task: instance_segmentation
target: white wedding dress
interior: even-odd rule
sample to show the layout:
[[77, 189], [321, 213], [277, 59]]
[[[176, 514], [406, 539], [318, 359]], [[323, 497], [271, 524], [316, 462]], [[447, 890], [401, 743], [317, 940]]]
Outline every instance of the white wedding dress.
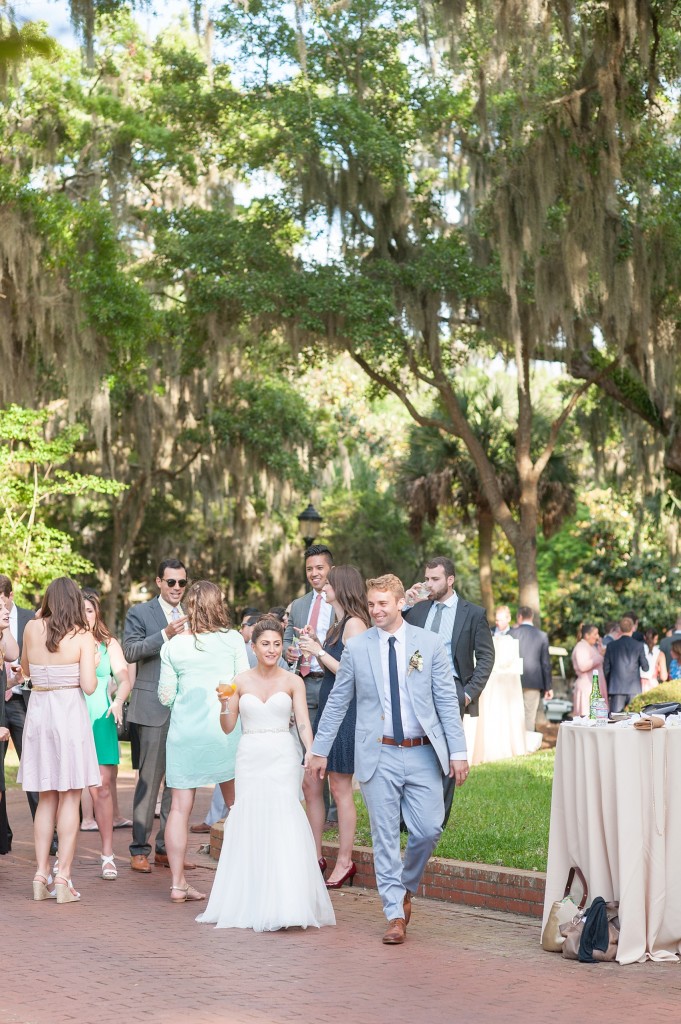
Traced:
[[278, 691], [265, 703], [251, 693], [239, 698], [242, 733], [236, 756], [235, 803], [225, 823], [223, 844], [215, 879], [206, 910], [195, 920], [226, 928], [250, 928], [256, 931], [272, 931], [288, 927], [318, 927], [336, 924], [333, 907], [318, 865], [314, 840], [307, 818], [299, 800], [301, 760], [289, 730], [292, 701], [288, 694]]

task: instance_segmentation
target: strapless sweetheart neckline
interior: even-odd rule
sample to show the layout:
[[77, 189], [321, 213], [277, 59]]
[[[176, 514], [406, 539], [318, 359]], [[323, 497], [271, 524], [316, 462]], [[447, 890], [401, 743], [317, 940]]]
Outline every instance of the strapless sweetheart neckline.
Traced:
[[243, 694], [240, 698], [241, 701], [247, 696], [254, 698], [258, 703], [264, 706], [268, 704], [273, 698], [281, 695], [287, 697], [290, 701], [292, 696], [284, 691], [277, 691], [264, 701], [259, 697], [255, 694], [250, 692]]

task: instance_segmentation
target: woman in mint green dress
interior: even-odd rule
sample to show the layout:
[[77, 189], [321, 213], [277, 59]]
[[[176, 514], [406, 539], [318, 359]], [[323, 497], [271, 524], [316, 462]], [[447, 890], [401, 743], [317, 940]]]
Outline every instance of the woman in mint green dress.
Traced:
[[183, 602], [189, 629], [171, 638], [160, 650], [161, 666], [158, 694], [161, 703], [172, 708], [166, 746], [166, 783], [172, 790], [172, 802], [166, 825], [165, 840], [172, 876], [171, 901], [176, 902], [206, 898], [188, 885], [184, 877], [184, 866], [188, 835], [188, 825], [197, 787], [219, 783], [228, 808], [233, 804], [236, 751], [240, 735], [240, 728], [228, 736], [221, 729], [215, 693], [219, 682], [231, 682], [232, 678], [249, 667], [244, 639], [230, 624], [219, 587], [207, 581], [197, 581], [188, 588]]
[[[89, 588], [82, 591], [87, 621], [96, 641], [99, 658], [96, 668], [97, 687], [94, 693], [85, 697], [93, 731], [102, 785], [90, 788], [95, 818], [102, 842], [101, 876], [109, 881], [118, 877], [113, 854], [113, 807], [112, 790], [119, 761], [117, 726], [122, 720], [122, 707], [130, 692], [131, 686], [127, 664], [120, 644], [102, 621], [99, 594]], [[115, 701], [111, 702], [109, 694], [109, 686], [112, 675], [117, 685]]]

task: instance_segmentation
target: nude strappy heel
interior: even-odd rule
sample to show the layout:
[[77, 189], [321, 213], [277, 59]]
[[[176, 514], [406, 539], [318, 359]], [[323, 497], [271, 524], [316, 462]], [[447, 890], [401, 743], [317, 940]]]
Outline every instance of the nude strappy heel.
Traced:
[[[80, 900], [81, 894], [74, 889], [72, 885], [72, 881], [64, 879], [63, 876], [55, 876], [55, 887], [57, 903], [62, 904], [76, 902]], [[61, 882], [57, 881], [57, 878], [62, 878]]]
[[49, 884], [53, 882], [51, 874], [47, 877], [41, 874], [36, 874], [33, 880], [33, 901], [41, 901], [56, 898], [56, 892], [48, 889]]

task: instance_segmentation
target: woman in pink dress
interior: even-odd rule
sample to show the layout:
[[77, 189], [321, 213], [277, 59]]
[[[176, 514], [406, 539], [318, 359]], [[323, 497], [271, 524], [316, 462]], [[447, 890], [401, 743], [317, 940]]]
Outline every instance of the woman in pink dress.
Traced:
[[[75, 902], [81, 898], [71, 884], [71, 871], [79, 825], [80, 794], [83, 788], [101, 784], [93, 733], [84, 695], [93, 693], [97, 685], [95, 666], [95, 640], [89, 629], [81, 592], [72, 580], [62, 577], [53, 581], [46, 590], [38, 617], [26, 625], [23, 638], [22, 669], [25, 677], [31, 677], [32, 687], [24, 730], [22, 755], [18, 777], [25, 791], [39, 792], [39, 801], [34, 823], [34, 836], [37, 870], [33, 883], [33, 900], [45, 900], [56, 894], [57, 903]], [[56, 822], [59, 842], [59, 864], [53, 892], [48, 888], [50, 877], [49, 853]]]
[[588, 717], [590, 709], [590, 697], [594, 670], [598, 671], [601, 696], [608, 702], [607, 684], [602, 668], [605, 650], [600, 640], [598, 626], [587, 624], [582, 628], [582, 637], [576, 645], [572, 653], [572, 662], [576, 673], [576, 677], [573, 689], [573, 717]]

